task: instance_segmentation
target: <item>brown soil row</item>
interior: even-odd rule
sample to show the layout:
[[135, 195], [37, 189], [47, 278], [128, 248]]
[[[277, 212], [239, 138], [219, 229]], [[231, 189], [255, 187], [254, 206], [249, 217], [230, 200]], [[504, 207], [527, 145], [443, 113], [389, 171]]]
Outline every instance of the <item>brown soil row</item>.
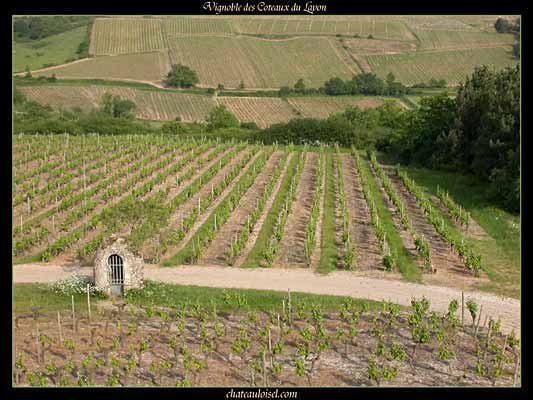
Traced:
[[267, 185], [270, 180], [274, 170], [282, 159], [283, 151], [277, 151], [271, 155], [265, 166], [261, 172], [256, 178], [255, 182], [242, 197], [236, 209], [231, 213], [231, 217], [226, 222], [218, 231], [215, 239], [207, 249], [200, 263], [226, 265], [228, 258], [225, 253], [230, 247], [232, 242], [236, 239], [242, 231], [245, 225], [248, 216], [255, 208]]
[[379, 244], [372, 227], [369, 208], [364, 196], [360, 180], [359, 173], [356, 168], [353, 156], [347, 154], [342, 155], [343, 169], [347, 207], [350, 215], [350, 230], [356, 250], [356, 266], [357, 270], [371, 270], [381, 267], [382, 258], [379, 248]]
[[479, 283], [488, 280], [486, 273], [482, 273], [480, 278], [473, 277], [471, 273], [465, 270], [464, 265], [460, 260], [457, 254], [451, 250], [450, 246], [444, 241], [427, 219], [422, 209], [417, 205], [416, 200], [408, 191], [391, 169], [385, 169], [389, 176], [398, 194], [403, 201], [406, 207], [412, 223], [413, 228], [418, 234], [422, 234], [428, 240], [431, 250], [431, 260], [433, 267], [437, 269], [437, 273], [428, 275], [426, 280], [428, 283], [459, 287], [469, 286], [475, 282]]
[[288, 156], [286, 162], [277, 182], [270, 196], [265, 205], [262, 213], [260, 217], [254, 226], [253, 230], [250, 234], [249, 238], [241, 254], [235, 262], [235, 267], [240, 267], [247, 259], [250, 253], [253, 248], [261, 230], [264, 222], [269, 213], [273, 203], [278, 193], [282, 183], [285, 178], [288, 168], [295, 153], [291, 152]]
[[[174, 254], [182, 249], [191, 239], [209, 217], [213, 211], [227, 196], [233, 189], [234, 186], [238, 181], [246, 172], [263, 151], [261, 150], [256, 152], [241, 171], [235, 176], [233, 180], [222, 192], [217, 199], [211, 203], [209, 207], [199, 216], [190, 231], [185, 236], [178, 245], [168, 249], [166, 253], [167, 255]], [[185, 206], [191, 209], [198, 204], [191, 199]], [[231, 168], [238, 163], [238, 158], [234, 158], [226, 167]], [[207, 187], [208, 190], [206, 194], [210, 193], [211, 187], [206, 185], [200, 192], [204, 191]], [[219, 171], [220, 181], [225, 176], [225, 172], [221, 177]], [[213, 182], [214, 186], [217, 183]]]
[[411, 235], [403, 226], [400, 218], [396, 211], [394, 206], [388, 197], [382, 185], [381, 181], [377, 175], [371, 163], [369, 161], [368, 164], [373, 178], [379, 187], [381, 192], [384, 203], [392, 217], [393, 222], [396, 230], [402, 239], [404, 244], [404, 246], [419, 267], [422, 268], [423, 262], [419, 256], [415, 246], [413, 237]]
[[296, 192], [296, 198], [292, 206], [291, 212], [287, 220], [280, 246], [281, 247], [274, 265], [278, 267], [298, 267], [307, 266], [305, 251], [305, 245], [306, 235], [305, 231], [310, 215], [316, 183], [317, 163], [318, 153], [308, 153], [304, 168], [300, 178]]

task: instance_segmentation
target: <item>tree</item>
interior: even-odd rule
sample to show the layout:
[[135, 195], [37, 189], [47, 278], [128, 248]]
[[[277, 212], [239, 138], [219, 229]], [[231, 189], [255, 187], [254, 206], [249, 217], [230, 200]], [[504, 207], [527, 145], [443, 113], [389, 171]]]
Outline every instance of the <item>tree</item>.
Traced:
[[118, 96], [113, 97], [113, 117], [118, 118], [133, 118], [132, 110], [136, 108], [136, 104], [132, 101], [127, 99], [122, 99]]
[[224, 85], [221, 83], [219, 83], [217, 87], [217, 91], [218, 90], [220, 91], [225, 89]]
[[243, 81], [241, 80], [239, 85], [238, 88], [242, 90], [243, 89], [245, 88], [245, 85]]
[[100, 111], [102, 114], [110, 116], [116, 118], [132, 118], [134, 115], [130, 112], [137, 106], [133, 101], [125, 99], [121, 99], [120, 96], [116, 95], [115, 96], [108, 92], [105, 92], [102, 97], [100, 107]]
[[348, 93], [345, 82], [340, 78], [339, 77], [335, 77], [325, 82], [324, 86], [326, 94], [331, 95], [339, 95], [348, 94]]
[[192, 87], [199, 82], [199, 80], [196, 72], [188, 67], [180, 64], [173, 64], [170, 71], [167, 75], [165, 82], [165, 84], [172, 87], [183, 88], [188, 88]]
[[207, 128], [210, 132], [218, 129], [225, 128], [239, 127], [239, 122], [237, 118], [223, 105], [219, 105], [211, 110], [207, 118]]
[[495, 28], [497, 32], [502, 33], [508, 33], [515, 29], [514, 25], [509, 20], [502, 18], [498, 18], [495, 23]]
[[278, 94], [279, 92], [279, 96], [283, 98], [288, 96], [291, 92], [291, 90], [288, 86], [284, 86], [280, 88]]
[[391, 72], [389, 72], [386, 77], [386, 82], [388, 86], [391, 86], [395, 81], [395, 77], [393, 73]]
[[32, 78], [32, 76], [30, 68], [27, 64], [25, 68], [25, 73], [24, 77], [27, 78]]
[[294, 88], [297, 92], [303, 92], [305, 89], [305, 84], [302, 78], [301, 78], [295, 83]]

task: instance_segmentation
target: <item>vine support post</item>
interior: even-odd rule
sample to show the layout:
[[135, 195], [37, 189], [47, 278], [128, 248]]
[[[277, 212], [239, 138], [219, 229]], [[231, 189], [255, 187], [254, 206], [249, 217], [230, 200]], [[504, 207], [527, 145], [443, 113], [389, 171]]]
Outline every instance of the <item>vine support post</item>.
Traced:
[[63, 343], [62, 328], [61, 322], [60, 311], [58, 311], [57, 314], [58, 329], [59, 333], [59, 337], [60, 343]]
[[71, 295], [71, 302], [72, 320], [72, 329], [74, 332], [75, 328], [75, 312], [74, 299], [74, 295]]
[[91, 319], [91, 310], [90, 293], [90, 286], [88, 283], [86, 288], [87, 294], [87, 299], [88, 313], [88, 317], [90, 321]]
[[461, 294], [462, 299], [461, 316], [461, 322], [463, 329], [464, 327], [464, 291], [462, 291]]

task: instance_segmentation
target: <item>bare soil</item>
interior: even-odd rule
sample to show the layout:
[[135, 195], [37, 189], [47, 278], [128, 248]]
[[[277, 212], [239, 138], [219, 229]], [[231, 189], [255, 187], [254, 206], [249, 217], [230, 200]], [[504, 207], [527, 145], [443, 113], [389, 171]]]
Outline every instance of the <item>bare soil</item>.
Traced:
[[230, 217], [217, 233], [215, 240], [210, 245], [206, 250], [204, 255], [200, 263], [227, 265], [228, 258], [224, 253], [230, 248], [231, 244], [242, 231], [245, 225], [248, 215], [253, 211], [256, 206], [257, 202], [262, 195], [271, 177], [274, 170], [280, 161], [283, 153], [282, 151], [277, 151], [271, 155], [265, 166], [261, 172], [256, 178], [256, 182], [250, 187], [241, 199], [236, 209], [232, 212]]
[[348, 211], [350, 215], [350, 230], [356, 250], [356, 268], [361, 271], [368, 270], [372, 270], [381, 267], [382, 259], [379, 248], [379, 244], [372, 227], [369, 208], [363, 193], [359, 175], [355, 165], [354, 159], [351, 155], [345, 154], [342, 157], [346, 199]]
[[[297, 377], [294, 363], [297, 358], [297, 347], [304, 342], [299, 332], [303, 327], [314, 331], [308, 311], [303, 320], [294, 315], [292, 326], [282, 323], [278, 325], [270, 315], [259, 311], [256, 322], [250, 322], [245, 312], [218, 312], [218, 320], [225, 334], [214, 341], [214, 352], [206, 356], [201, 349], [199, 321], [187, 311], [183, 332], [179, 333], [177, 318], [171, 309], [169, 321], [165, 321], [157, 314], [149, 318], [144, 310], [129, 306], [123, 312], [108, 309], [108, 305], [95, 311], [90, 322], [85, 316], [77, 315], [78, 321], [75, 325], [67, 310], [61, 313], [62, 337], [73, 341], [76, 350], [70, 351], [60, 342], [57, 315], [18, 318], [14, 332], [14, 349], [17, 356], [22, 356], [29, 372], [45, 371], [44, 366], [52, 362], [58, 367], [59, 373], [44, 372], [52, 386], [58, 385], [59, 377], [66, 377], [71, 385], [76, 386], [79, 376], [87, 377], [90, 385], [105, 386], [110, 375], [116, 373], [119, 386], [174, 386], [185, 377], [195, 386], [376, 386], [376, 382], [369, 379], [367, 370], [370, 359], [375, 359], [378, 340], [374, 335], [373, 317], [377, 316], [384, 333], [382, 340], [387, 349], [383, 357], [378, 358], [379, 363], [398, 368], [397, 378], [381, 386], [512, 386], [518, 351], [507, 346], [505, 355], [511, 360], [504, 364], [502, 377], [492, 379], [491, 368], [487, 377], [476, 374], [475, 337], [468, 326], [449, 336], [452, 343], [450, 347], [456, 356], [449, 361], [438, 360], [436, 353], [439, 345], [433, 335], [428, 343], [418, 346], [415, 355], [406, 313], [392, 318], [392, 327], [387, 328], [388, 316], [374, 312], [363, 313], [357, 325], [358, 334], [354, 339], [338, 339], [336, 334], [340, 328], [347, 333], [349, 326], [337, 313], [324, 314], [323, 326], [326, 334], [331, 337], [331, 346], [320, 355], [311, 372], [311, 364], [316, 357], [313, 353], [304, 361], [309, 377]], [[268, 335], [261, 335], [259, 327], [269, 330], [273, 345], [281, 338], [285, 344], [281, 353], [273, 356], [273, 362], [280, 363], [283, 369], [277, 378], [270, 373], [271, 354], [268, 350], [263, 363], [259, 355], [261, 345], [268, 346]], [[199, 371], [186, 371], [180, 348], [184, 345], [193, 357], [205, 362], [206, 368]], [[238, 355], [232, 351], [232, 346], [242, 329], [246, 331], [252, 347]], [[393, 361], [389, 350], [392, 343], [401, 344], [408, 357], [405, 361]], [[14, 386], [29, 386], [27, 375], [14, 373]], [[252, 372], [249, 363], [253, 359], [257, 359], [259, 366], [265, 366], [266, 374]], [[210, 316], [205, 326], [208, 337], [215, 338], [213, 322]], [[127, 373], [124, 369], [130, 359], [135, 359], [140, 364]], [[37, 343], [38, 332], [47, 338], [44, 352]], [[152, 370], [152, 363], [161, 366], [162, 361], [170, 362], [170, 368]], [[502, 347], [505, 340], [500, 334], [490, 340]], [[140, 340], [147, 340], [148, 348], [139, 355]], [[495, 356], [491, 351], [487, 351], [485, 364], [490, 365]], [[71, 360], [75, 368], [70, 372], [64, 370], [64, 365]], [[85, 367], [82, 361], [90, 352], [94, 357]], [[481, 329], [479, 336], [481, 344], [487, 335], [486, 329]], [[171, 338], [177, 338], [176, 353], [170, 346]], [[100, 368], [96, 366], [97, 359], [104, 363]], [[112, 366], [113, 360], [118, 363], [117, 369]], [[116, 347], [112, 344], [117, 338]]]
[[305, 254], [305, 231], [310, 215], [316, 183], [318, 153], [308, 153], [304, 168], [300, 178], [296, 192], [296, 198], [293, 202], [291, 212], [288, 217], [282, 239], [280, 245], [280, 250], [274, 262], [274, 267], [306, 267], [308, 266]]

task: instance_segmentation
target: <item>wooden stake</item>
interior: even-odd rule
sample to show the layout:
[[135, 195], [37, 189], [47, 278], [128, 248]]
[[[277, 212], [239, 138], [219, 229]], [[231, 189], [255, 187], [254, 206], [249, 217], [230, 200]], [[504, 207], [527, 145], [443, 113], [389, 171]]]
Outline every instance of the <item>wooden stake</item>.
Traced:
[[60, 311], [58, 311], [57, 314], [57, 320], [58, 324], [59, 336], [60, 343], [63, 343], [62, 328], [60, 315]]
[[515, 368], [513, 382], [513, 386], [516, 386], [518, 377], [519, 367], [519, 362], [520, 358], [518, 352], [516, 356]]
[[462, 317], [461, 322], [463, 329], [464, 327], [464, 291], [462, 291]]
[[90, 286], [91, 285], [87, 284], [87, 297], [88, 313], [88, 317], [90, 321], [91, 319], [91, 311], [90, 294]]
[[482, 313], [483, 305], [481, 305], [480, 310], [480, 311], [475, 328], [474, 334], [477, 335], [477, 333], [479, 325], [481, 318]]
[[74, 301], [74, 297], [75, 296], [71, 295], [71, 299], [72, 315], [72, 329], [75, 330], [75, 312]]

